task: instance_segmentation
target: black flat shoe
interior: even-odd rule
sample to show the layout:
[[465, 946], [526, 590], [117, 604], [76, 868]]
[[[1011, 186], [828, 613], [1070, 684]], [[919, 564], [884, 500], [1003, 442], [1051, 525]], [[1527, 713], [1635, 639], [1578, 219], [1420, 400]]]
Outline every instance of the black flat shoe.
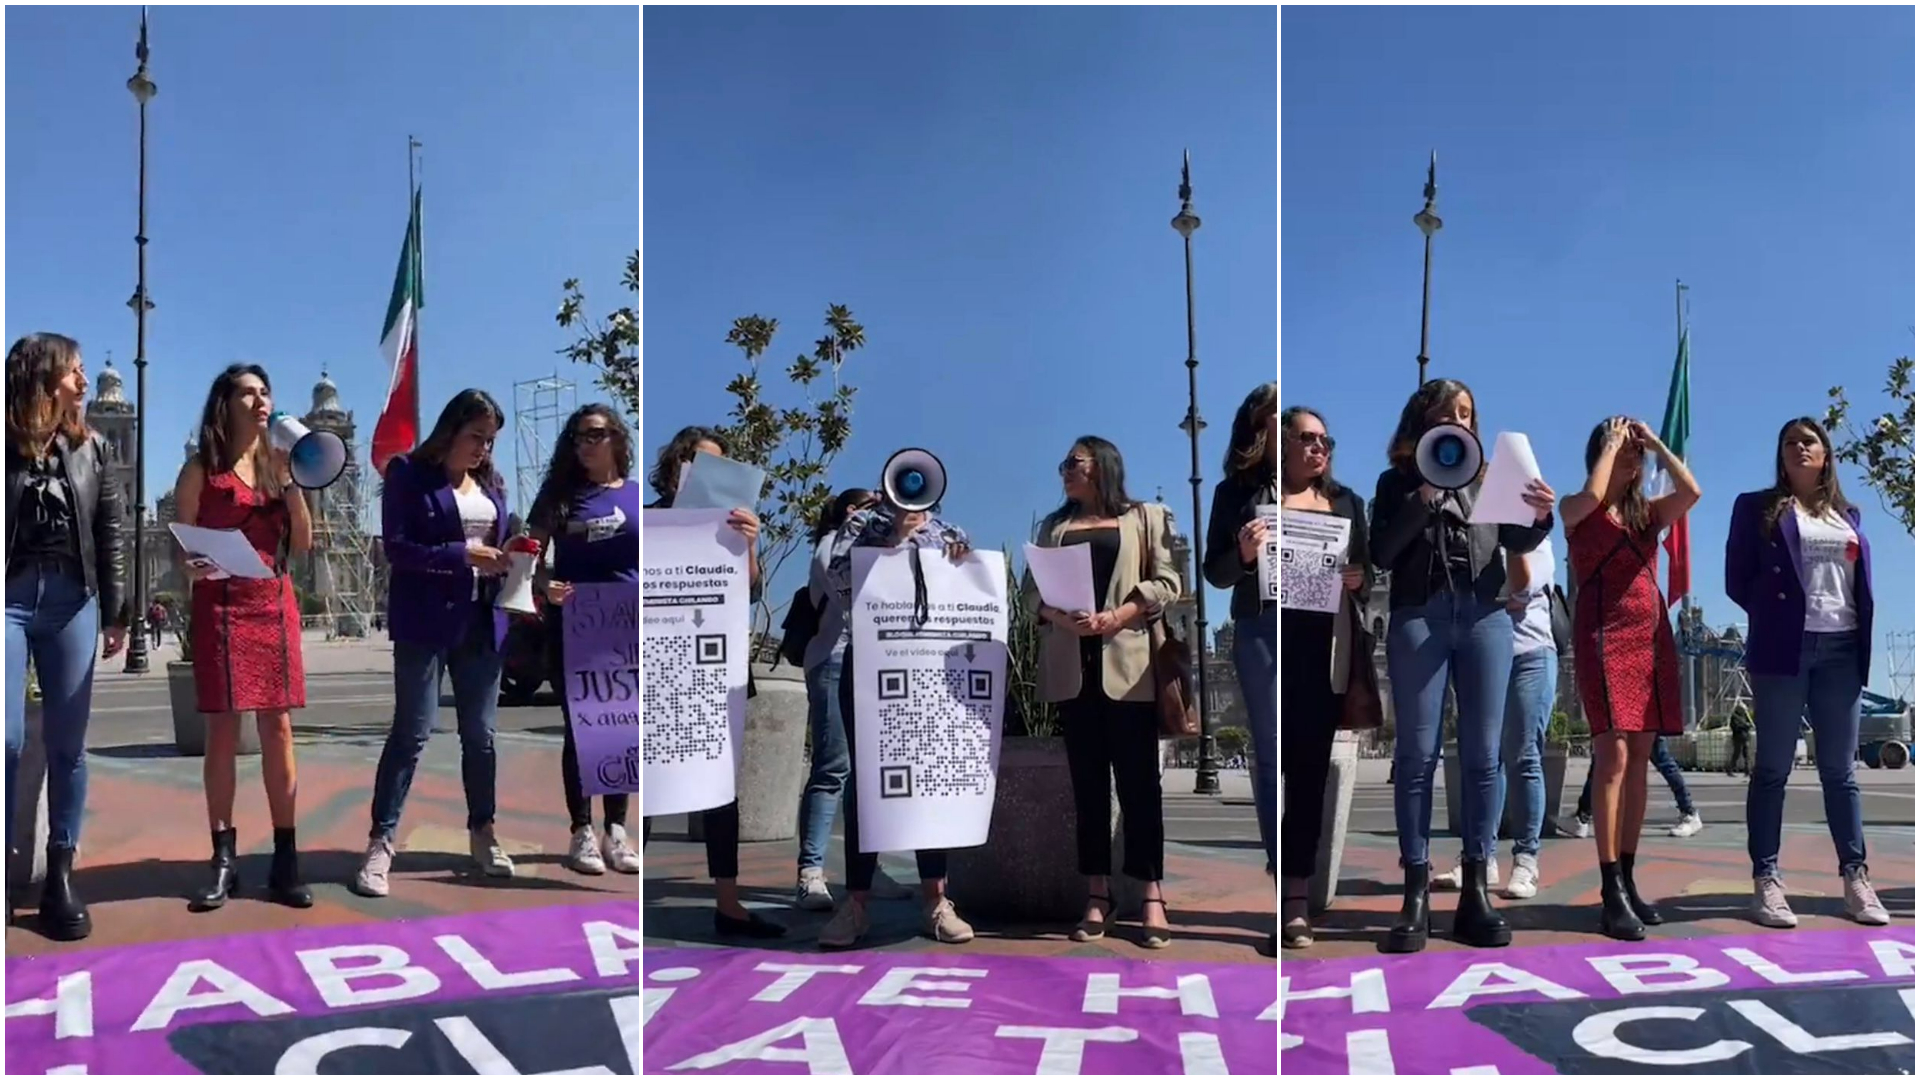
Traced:
[[714, 922], [716, 933], [723, 936], [744, 936], [759, 939], [781, 938], [787, 934], [787, 928], [764, 918], [755, 912], [749, 911], [746, 919], [736, 919], [716, 910], [714, 914]]
[[1664, 920], [1657, 909], [1642, 899], [1638, 893], [1633, 875], [1636, 857], [1636, 853], [1621, 853], [1619, 863], [1621, 884], [1628, 904], [1635, 915], [1647, 926], [1660, 925]]
[[1431, 930], [1430, 889], [1430, 865], [1425, 863], [1406, 866], [1403, 890], [1403, 904], [1384, 945], [1384, 951], [1391, 953], [1410, 953], [1422, 951], [1426, 946]]

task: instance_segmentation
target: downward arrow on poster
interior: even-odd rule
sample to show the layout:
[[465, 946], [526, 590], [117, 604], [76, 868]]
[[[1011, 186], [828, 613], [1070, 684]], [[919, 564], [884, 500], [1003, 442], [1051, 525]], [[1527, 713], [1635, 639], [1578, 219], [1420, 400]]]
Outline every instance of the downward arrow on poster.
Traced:
[[697, 628], [703, 626], [706, 620], [701, 609], [696, 608], [693, 614], [692, 619], [693, 625]]
[[969, 642], [965, 651], [965, 655], [968, 661], [972, 662], [975, 658], [976, 653], [974, 644]]

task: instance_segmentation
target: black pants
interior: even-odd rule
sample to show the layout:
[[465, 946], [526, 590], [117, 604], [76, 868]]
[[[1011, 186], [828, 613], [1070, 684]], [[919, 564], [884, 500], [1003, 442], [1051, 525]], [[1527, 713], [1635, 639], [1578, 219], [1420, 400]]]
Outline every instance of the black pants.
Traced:
[[[849, 757], [849, 775], [843, 790], [845, 809], [844, 834], [846, 886], [849, 891], [863, 892], [871, 889], [878, 866], [877, 853], [865, 853], [860, 850], [858, 796], [858, 744], [854, 700], [856, 669], [853, 648], [849, 646], [844, 660], [843, 677], [840, 681], [840, 699]], [[944, 879], [947, 875], [948, 852], [944, 849], [914, 851], [921, 881]]]
[[[716, 879], [734, 879], [738, 877], [738, 852], [740, 825], [738, 800], [704, 812], [705, 844], [709, 877]], [[643, 845], [650, 840], [652, 818], [645, 818], [643, 822]]]
[[[1280, 765], [1285, 788], [1281, 828], [1280, 865], [1282, 877], [1309, 878], [1313, 875], [1324, 816], [1324, 796], [1342, 697], [1333, 693], [1330, 681], [1333, 635], [1333, 615], [1282, 608], [1281, 647]], [[1371, 658], [1354, 657], [1354, 662], [1371, 662]]]
[[1083, 691], [1077, 698], [1059, 703], [1075, 806], [1078, 871], [1087, 876], [1108, 876], [1112, 871], [1112, 845], [1109, 824], [1112, 792], [1117, 788], [1124, 826], [1123, 873], [1142, 882], [1160, 881], [1164, 875], [1164, 827], [1158, 757], [1158, 718], [1154, 702], [1111, 701], [1100, 682], [1099, 656], [1095, 654], [1092, 665], [1082, 664]]
[[[550, 654], [553, 669], [551, 673], [553, 685], [561, 688], [563, 699], [561, 708], [563, 733], [562, 774], [563, 789], [572, 829], [576, 830], [592, 825], [591, 800], [585, 793], [579, 773], [578, 755], [572, 722], [565, 702], [566, 673], [559, 645], [560, 627], [555, 620], [549, 624], [550, 639], [556, 642]], [[603, 795], [603, 807], [606, 825], [625, 824], [631, 797], [625, 793]]]
[[1740, 763], [1744, 762], [1746, 768], [1750, 771], [1752, 767], [1752, 761], [1750, 753], [1750, 738], [1743, 733], [1736, 732], [1733, 736], [1733, 748], [1727, 771], [1730, 774], [1740, 767]]

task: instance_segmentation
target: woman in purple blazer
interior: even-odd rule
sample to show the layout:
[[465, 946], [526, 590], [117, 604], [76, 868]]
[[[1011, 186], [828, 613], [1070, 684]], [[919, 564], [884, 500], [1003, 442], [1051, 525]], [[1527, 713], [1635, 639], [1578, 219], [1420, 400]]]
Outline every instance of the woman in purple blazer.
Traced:
[[1860, 796], [1855, 776], [1862, 691], [1870, 669], [1873, 607], [1870, 555], [1859, 512], [1841, 494], [1828, 435], [1818, 422], [1802, 416], [1784, 425], [1777, 442], [1776, 481], [1770, 489], [1742, 494], [1735, 502], [1726, 547], [1726, 594], [1750, 616], [1745, 661], [1754, 686], [1757, 745], [1746, 804], [1755, 890], [1754, 918], [1764, 927], [1795, 927], [1778, 868], [1785, 789], [1803, 714], [1812, 728], [1829, 829], [1838, 858], [1846, 911], [1857, 923], [1885, 926], [1890, 920], [1868, 880]]
[[468, 388], [447, 403], [429, 437], [412, 453], [392, 459], [385, 469], [382, 499], [383, 549], [391, 571], [388, 592], [389, 635], [394, 647], [395, 718], [377, 767], [368, 850], [354, 884], [355, 891], [374, 898], [388, 895], [394, 837], [413, 775], [438, 710], [442, 671], [451, 676], [461, 749], [471, 855], [486, 876], [511, 877], [515, 868], [495, 838], [496, 777], [495, 726], [507, 618], [495, 605], [500, 579], [512, 565], [502, 551], [509, 532], [504, 481], [492, 462], [492, 448], [505, 419], [499, 405], [484, 391]]

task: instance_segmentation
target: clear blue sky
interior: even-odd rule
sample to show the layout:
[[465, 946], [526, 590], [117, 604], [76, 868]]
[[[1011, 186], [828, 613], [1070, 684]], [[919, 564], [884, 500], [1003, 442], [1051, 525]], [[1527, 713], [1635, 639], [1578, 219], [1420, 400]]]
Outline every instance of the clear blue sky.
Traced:
[[[1845, 384], [1857, 410], [1884, 411], [1887, 364], [1914, 349], [1914, 16], [1911, 8], [1287, 8], [1282, 17], [1282, 399], [1322, 409], [1339, 444], [1335, 470], [1370, 498], [1396, 418], [1417, 380], [1422, 240], [1410, 217], [1419, 210], [1429, 148], [1438, 148], [1440, 235], [1435, 239], [1430, 375], [1464, 379], [1477, 394], [1484, 431], [1527, 431], [1551, 484], [1564, 493], [1584, 482], [1582, 454], [1590, 427], [1612, 412], [1638, 415], [1658, 427], [1675, 351], [1674, 279], [1691, 286], [1692, 466], [1706, 493], [1693, 518], [1696, 597], [1716, 626], [1745, 618], [1721, 593], [1727, 518], [1736, 494], [1771, 484], [1776, 431], [1794, 415], [1823, 416], [1829, 386]], [[1913, 541], [1851, 470], [1842, 470], [1847, 494], [1863, 505], [1875, 559], [1878, 631], [1913, 628]], [[1886, 686], [1884, 635], [1877, 635], [1874, 684]]]
[[[1186, 412], [1185, 319], [1180, 236], [1172, 230], [1182, 147], [1192, 148], [1196, 210], [1204, 223], [1195, 240], [1204, 494], [1210, 500], [1235, 407], [1256, 384], [1276, 378], [1276, 16], [1272, 8], [799, 8], [753, 9], [648, 8], [644, 17], [643, 421], [650, 452], [686, 423], [721, 424], [732, 401], [722, 389], [745, 365], [724, 339], [734, 317], [756, 313], [782, 322], [763, 374], [777, 401], [794, 401], [781, 373], [796, 353], [810, 352], [828, 303], [847, 303], [867, 328], [868, 346], [848, 361], [844, 377], [859, 388], [851, 442], [830, 475], [835, 487], [872, 484], [891, 451], [918, 444], [942, 456], [952, 477], [946, 512], [984, 546], [1020, 548], [1034, 520], [1060, 503], [1057, 466], [1079, 434], [1109, 437], [1125, 454], [1132, 495], [1150, 500], [1161, 488], [1183, 531], [1192, 529], [1188, 445], [1177, 425]], [[1224, 593], [1209, 597], [1212, 625], [1226, 617]], [[777, 586], [789, 591], [804, 580], [793, 565]]]
[[[150, 501], [173, 482], [211, 379], [230, 361], [261, 362], [274, 378], [277, 403], [303, 414], [324, 363], [359, 422], [362, 460], [389, 383], [379, 340], [406, 224], [406, 135], [424, 141], [426, 306], [422, 319], [422, 424], [463, 387], [482, 387], [513, 414], [513, 383], [558, 371], [580, 381], [580, 402], [601, 398], [588, 370], [554, 354], [570, 337], [553, 323], [566, 277], [579, 277], [596, 316], [632, 301], [619, 287], [626, 258], [638, 244], [638, 12], [632, 8], [426, 7], [155, 7], [150, 16], [150, 74], [160, 91], [148, 108], [148, 286], [157, 307], [148, 319]], [[110, 349], [133, 397], [134, 321], [126, 302], [134, 291], [138, 109], [124, 82], [135, 71], [138, 7], [11, 8], [6, 13], [6, 339], [46, 329], [78, 338], [96, 380]], [[515, 454], [510, 427], [496, 454], [511, 480]]]

